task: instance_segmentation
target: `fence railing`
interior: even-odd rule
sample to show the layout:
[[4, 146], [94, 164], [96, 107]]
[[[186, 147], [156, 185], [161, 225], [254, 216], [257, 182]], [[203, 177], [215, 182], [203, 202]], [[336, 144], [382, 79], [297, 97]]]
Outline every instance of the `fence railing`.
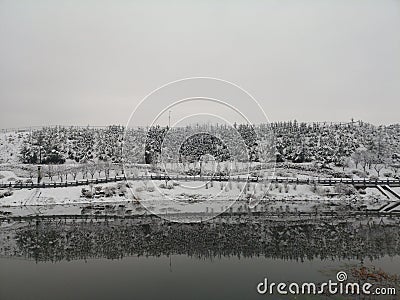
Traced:
[[335, 185], [340, 183], [352, 185], [356, 187], [375, 187], [379, 185], [386, 185], [390, 187], [400, 187], [400, 180], [390, 179], [383, 180], [381, 179], [374, 180], [366, 179], [331, 178], [309, 178], [305, 179], [276, 177], [272, 178], [246, 177], [220, 176], [178, 176], [156, 175], [141, 175], [139, 176], [120, 176], [101, 178], [81, 180], [58, 182], [27, 183], [19, 182], [0, 183], [0, 189], [13, 188], [19, 189], [32, 188], [49, 188], [66, 187], [81, 186], [93, 184], [98, 184], [124, 181], [128, 180], [133, 181], [149, 180], [168, 181], [200, 181], [209, 182], [213, 181], [220, 182], [226, 181], [239, 182], [264, 182], [268, 181], [273, 183], [290, 184], [329, 185]]

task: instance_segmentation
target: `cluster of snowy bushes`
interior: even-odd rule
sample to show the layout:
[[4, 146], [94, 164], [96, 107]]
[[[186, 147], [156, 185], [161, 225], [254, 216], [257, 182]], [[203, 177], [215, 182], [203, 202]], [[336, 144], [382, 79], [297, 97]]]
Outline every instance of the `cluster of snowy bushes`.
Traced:
[[126, 185], [122, 183], [120, 183], [114, 186], [92, 186], [92, 185], [88, 188], [82, 188], [81, 192], [81, 196], [85, 198], [96, 198], [118, 196], [122, 197], [126, 195], [127, 189], [126, 190]]
[[1, 191], [0, 189], [0, 198], [8, 197], [9, 196], [13, 195], [13, 191], [10, 189], [9, 189], [5, 191]]

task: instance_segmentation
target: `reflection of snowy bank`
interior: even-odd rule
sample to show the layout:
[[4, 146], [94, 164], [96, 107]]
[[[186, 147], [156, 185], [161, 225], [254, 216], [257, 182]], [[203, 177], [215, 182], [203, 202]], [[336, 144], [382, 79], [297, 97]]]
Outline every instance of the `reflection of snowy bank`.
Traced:
[[155, 256], [177, 254], [184, 254], [197, 257], [242, 256], [248, 257], [261, 255], [267, 257], [299, 260], [316, 259], [362, 259], [366, 258], [375, 259], [387, 255], [391, 256], [400, 255], [400, 236], [399, 225], [371, 219], [341, 222], [333, 220], [326, 221], [286, 222], [271, 222], [267, 220], [257, 220], [244, 218], [243, 222], [214, 221], [197, 224], [178, 224], [166, 222], [159, 219], [148, 219], [146, 223], [135, 220], [125, 220], [102, 222], [91, 221], [85, 222], [76, 222], [52, 221], [27, 223], [23, 226], [16, 224], [13, 230], [9, 228], [1, 230], [3, 255], [25, 257], [39, 261], [50, 260], [54, 261], [97, 257], [114, 258], [135, 255]]

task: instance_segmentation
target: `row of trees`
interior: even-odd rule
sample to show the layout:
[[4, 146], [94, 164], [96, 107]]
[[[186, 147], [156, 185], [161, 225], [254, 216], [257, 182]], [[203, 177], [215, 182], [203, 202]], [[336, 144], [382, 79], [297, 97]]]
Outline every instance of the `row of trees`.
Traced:
[[122, 165], [118, 164], [112, 164], [108, 162], [101, 162], [97, 163], [88, 163], [73, 165], [43, 165], [40, 171], [40, 175], [37, 166], [25, 166], [24, 168], [28, 175], [31, 180], [32, 180], [40, 176], [40, 178], [47, 178], [51, 181], [56, 180], [63, 182], [63, 181], [72, 180], [105, 177], [118, 176], [124, 173]]
[[120, 163], [122, 156], [122, 145], [124, 130], [123, 126], [110, 126], [106, 128], [96, 128], [64, 127], [59, 126], [57, 127], [47, 127], [30, 132], [30, 134], [26, 136], [20, 149], [20, 159], [22, 163], [29, 164], [64, 164], [67, 159], [80, 163], [90, 160], [112, 161], [112, 163]]
[[[339, 166], [344, 169], [354, 164], [364, 170], [373, 169], [379, 174], [385, 168], [391, 168], [394, 173], [398, 173], [400, 146], [400, 125], [382, 126], [376, 126], [360, 122], [353, 122], [345, 124], [321, 124], [317, 123], [307, 124], [294, 121], [260, 125], [255, 128], [240, 124], [235, 124], [234, 128], [209, 125], [204, 129], [212, 135], [217, 132], [224, 138], [224, 142], [229, 141], [233, 147], [229, 147], [230, 154], [243, 150], [239, 145], [238, 137], [243, 140], [250, 154], [250, 161], [255, 161], [260, 153], [258, 141], [274, 131], [275, 156], [278, 162], [286, 161], [295, 163], [312, 162], [319, 162], [326, 166], [333, 165]], [[83, 164], [89, 161], [101, 162], [122, 163], [124, 128], [116, 125], [101, 129], [85, 128], [68, 128], [64, 127], [46, 128], [32, 132], [25, 140], [21, 148], [20, 155], [22, 162], [28, 164], [64, 164], [69, 159]], [[129, 129], [125, 135], [125, 159], [137, 163], [145, 163], [150, 164], [158, 160], [163, 146], [164, 138], [172, 132], [168, 127], [155, 126], [147, 129]], [[194, 157], [198, 159], [206, 154], [214, 155], [216, 161], [228, 161], [230, 157], [218, 147], [216, 140], [204, 135], [198, 134], [186, 141], [185, 136], [191, 136], [198, 131], [189, 126], [182, 128], [174, 128], [173, 135], [179, 145], [170, 149], [179, 149], [180, 154], [192, 162]]]
[[[360, 165], [365, 173], [368, 169], [374, 169], [379, 177], [383, 169], [390, 169], [394, 175], [398, 175], [400, 167], [400, 162], [395, 156], [391, 157], [386, 156], [382, 156], [377, 153], [370, 150], [364, 149], [357, 149], [352, 155], [351, 157], [357, 169]], [[350, 166], [350, 158], [343, 158], [343, 167]]]

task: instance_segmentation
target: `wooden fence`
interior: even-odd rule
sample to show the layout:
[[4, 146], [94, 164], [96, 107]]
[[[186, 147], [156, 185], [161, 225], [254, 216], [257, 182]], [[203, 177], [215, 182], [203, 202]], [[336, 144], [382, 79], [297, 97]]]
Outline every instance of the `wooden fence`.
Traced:
[[221, 182], [225, 181], [240, 182], [253, 182], [258, 183], [268, 182], [286, 184], [293, 184], [324, 185], [328, 186], [335, 185], [340, 183], [353, 185], [357, 188], [375, 187], [379, 185], [386, 185], [390, 187], [400, 187], [400, 180], [389, 179], [383, 180], [336, 178], [309, 178], [305, 179], [293, 178], [282, 178], [278, 177], [270, 178], [249, 177], [209, 176], [169, 176], [161, 175], [157, 176], [153, 175], [144, 175], [140, 176], [132, 176], [128, 177], [124, 176], [119, 176], [93, 179], [59, 182], [26, 183], [20, 182], [0, 183], [0, 189], [14, 188], [17, 189], [48, 188], [66, 187], [90, 185], [91, 184], [98, 184], [114, 182], [119, 182], [128, 180], [133, 181], [146, 181], [150, 180], [167, 181], [202, 181], [207, 182], [214, 181]]

